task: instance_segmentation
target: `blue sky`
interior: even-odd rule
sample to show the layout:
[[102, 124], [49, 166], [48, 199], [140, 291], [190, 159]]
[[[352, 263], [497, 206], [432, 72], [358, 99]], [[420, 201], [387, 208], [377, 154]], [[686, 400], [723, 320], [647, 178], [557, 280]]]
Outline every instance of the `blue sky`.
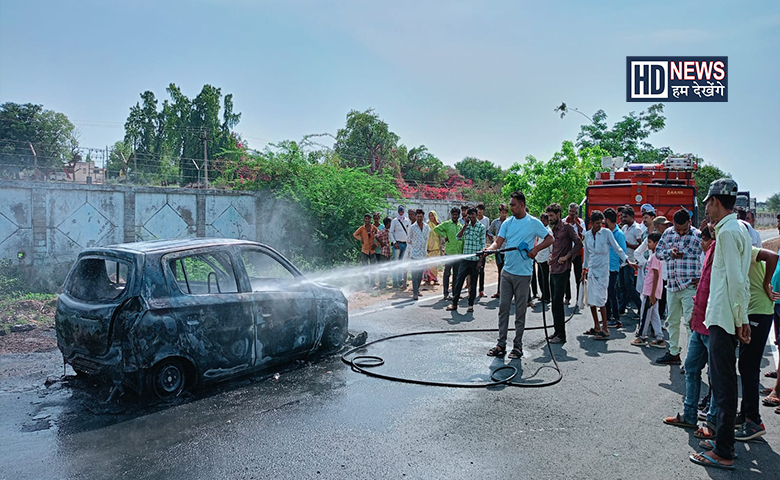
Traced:
[[193, 98], [207, 82], [231, 94], [243, 118], [237, 129], [255, 148], [284, 139], [299, 140], [304, 134], [337, 131], [349, 110], [373, 107], [408, 147], [424, 144], [449, 166], [467, 156], [485, 157], [506, 168], [529, 154], [545, 160], [567, 139], [574, 139], [584, 118], [574, 114], [562, 120], [552, 109], [563, 101], [589, 114], [604, 108], [612, 121], [647, 105], [625, 102], [625, 57], [636, 55], [729, 56], [729, 103], [667, 103], [667, 128], [649, 139], [653, 144], [695, 154], [733, 174], [737, 181], [761, 200], [780, 188], [780, 1], [537, 2], [515, 1], [252, 1], [248, 0], [134, 1], [0, 0], [0, 101], [39, 103], [68, 115], [81, 131], [81, 145], [100, 148], [121, 138], [128, 111], [145, 89], [164, 99], [166, 86], [173, 81]]

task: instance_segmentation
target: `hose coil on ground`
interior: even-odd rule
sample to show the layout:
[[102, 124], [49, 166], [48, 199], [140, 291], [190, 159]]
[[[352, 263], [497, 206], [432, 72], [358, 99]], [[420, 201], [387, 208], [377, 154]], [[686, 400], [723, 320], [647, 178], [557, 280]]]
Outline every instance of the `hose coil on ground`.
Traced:
[[[479, 383], [475, 382], [442, 382], [426, 380], [419, 380], [378, 373], [366, 369], [384, 366], [384, 358], [372, 355], [358, 355], [351, 358], [347, 358], [354, 353], [375, 344], [399, 338], [414, 336], [442, 334], [498, 332], [498, 329], [477, 329], [439, 330], [403, 333], [375, 340], [349, 350], [341, 356], [341, 360], [350, 367], [353, 371], [376, 378], [405, 383], [430, 386], [436, 386], [458, 388], [484, 388], [504, 385], [525, 388], [540, 388], [554, 385], [562, 381], [563, 375], [547, 338], [547, 332], [548, 326], [546, 322], [545, 308], [546, 304], [542, 304], [542, 310], [543, 326], [528, 327], [524, 330], [545, 330], [545, 339], [548, 351], [553, 362], [553, 366], [544, 366], [540, 368], [553, 368], [557, 373], [557, 377], [549, 382], [531, 383], [513, 382], [519, 372], [516, 366], [510, 365], [503, 365], [490, 372], [491, 381]], [[510, 370], [511, 374], [504, 378], [497, 378], [497, 373], [504, 370]], [[573, 311], [565, 322], [568, 323], [574, 315]], [[513, 332], [516, 329], [508, 329]]]

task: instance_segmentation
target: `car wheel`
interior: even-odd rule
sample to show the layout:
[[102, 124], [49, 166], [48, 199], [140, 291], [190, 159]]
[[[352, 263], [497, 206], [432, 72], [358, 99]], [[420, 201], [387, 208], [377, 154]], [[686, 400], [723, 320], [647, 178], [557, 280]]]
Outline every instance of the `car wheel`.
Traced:
[[346, 336], [346, 333], [338, 323], [332, 323], [327, 326], [323, 335], [322, 344], [323, 348], [327, 351], [336, 351], [342, 347]]
[[161, 400], [169, 400], [178, 397], [184, 390], [187, 384], [187, 374], [183, 364], [179, 360], [173, 359], [165, 359], [157, 364], [153, 369], [149, 381], [150, 392], [157, 398]]

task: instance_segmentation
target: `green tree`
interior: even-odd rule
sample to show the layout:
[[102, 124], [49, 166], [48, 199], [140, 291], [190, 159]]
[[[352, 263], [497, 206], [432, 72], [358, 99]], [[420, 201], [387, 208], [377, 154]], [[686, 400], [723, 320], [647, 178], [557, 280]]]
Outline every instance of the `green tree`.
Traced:
[[703, 159], [697, 158], [698, 164], [698, 168], [694, 173], [694, 178], [696, 182], [697, 192], [697, 201], [699, 209], [699, 218], [704, 219], [704, 206], [703, 201], [707, 194], [711, 183], [720, 178], [727, 177], [731, 177], [731, 173], [726, 173], [716, 166], [705, 163]]
[[318, 159], [332, 157], [331, 153], [304, 152], [295, 141], [285, 141], [278, 144], [270, 145], [261, 153], [251, 154], [240, 160], [226, 160], [225, 176], [227, 185], [234, 188], [267, 192], [283, 203], [273, 211], [268, 211], [268, 223], [278, 222], [280, 230], [284, 231], [284, 243], [283, 252], [295, 261], [311, 268], [329, 267], [356, 259], [359, 249], [351, 235], [362, 221], [364, 213], [383, 209], [387, 207], [386, 197], [399, 197], [393, 176], [389, 173], [368, 174], [367, 168], [340, 167], [336, 161], [317, 162]]
[[554, 202], [565, 205], [571, 202], [581, 202], [584, 197], [588, 182], [594, 178], [595, 174], [600, 168], [602, 156], [607, 155], [606, 151], [597, 146], [581, 148], [578, 151], [572, 141], [564, 141], [561, 150], [555, 153], [549, 161], [541, 161], [529, 155], [524, 164], [516, 163], [511, 166], [504, 180], [503, 193], [504, 197], [508, 198], [512, 191], [520, 190], [525, 193], [527, 200], [527, 205], [532, 214], [539, 215], [544, 212], [547, 205]]
[[368, 167], [369, 172], [373, 173], [396, 168], [393, 161], [393, 152], [396, 148], [399, 138], [396, 134], [389, 130], [388, 124], [379, 118], [372, 108], [362, 112], [353, 110], [348, 113], [345, 128], [338, 130], [334, 149], [341, 158], [345, 166], [352, 167]]
[[55, 169], [72, 160], [77, 153], [78, 141], [76, 129], [65, 114], [45, 109], [41, 105], [8, 103], [0, 104], [0, 172], [18, 179], [20, 171], [33, 168], [37, 157], [39, 172], [43, 174], [50, 170]]
[[204, 139], [209, 159], [215, 159], [215, 155], [240, 155], [238, 144], [240, 139], [232, 130], [240, 121], [240, 113], [235, 113], [232, 94], [226, 95], [223, 100], [221, 89], [210, 85], [205, 85], [197, 96], [191, 100], [173, 83], [166, 88], [171, 100], [165, 100], [160, 108], [153, 92], [148, 91], [141, 94], [142, 101], [132, 107], [125, 125], [125, 143], [132, 145], [133, 165], [138, 164], [139, 173], [153, 175], [155, 179], [164, 181], [178, 175], [182, 184], [194, 183], [199, 177], [198, 170], [203, 168]]
[[[400, 172], [402, 176], [406, 181], [438, 184], [445, 180], [446, 176], [446, 168], [440, 160], [429, 151], [425, 145], [421, 145], [410, 150], [403, 155], [400, 165]], [[405, 145], [401, 145], [398, 150], [406, 150]]]
[[554, 110], [560, 113], [562, 118], [569, 113], [579, 113], [591, 122], [581, 126], [581, 130], [577, 137], [577, 148], [601, 147], [609, 156], [622, 156], [627, 163], [658, 163], [672, 152], [668, 147], [657, 148], [645, 140], [652, 134], [664, 130], [666, 118], [663, 114], [664, 105], [659, 103], [652, 105], [638, 114], [630, 112], [610, 128], [607, 122], [607, 114], [602, 110], [597, 110], [593, 116], [589, 117], [575, 108], [568, 107], [567, 103], [563, 103]]
[[769, 197], [766, 202], [766, 206], [767, 210], [773, 213], [780, 213], [780, 192], [778, 192]]
[[485, 181], [491, 184], [498, 184], [502, 181], [504, 174], [503, 170], [492, 162], [488, 160], [483, 160], [472, 157], [466, 157], [461, 161], [456, 163], [454, 166], [465, 178], [477, 182]]
[[110, 150], [109, 157], [106, 167], [109, 174], [121, 176], [127, 176], [132, 167], [130, 163], [132, 159], [132, 146], [124, 141], [116, 141]]

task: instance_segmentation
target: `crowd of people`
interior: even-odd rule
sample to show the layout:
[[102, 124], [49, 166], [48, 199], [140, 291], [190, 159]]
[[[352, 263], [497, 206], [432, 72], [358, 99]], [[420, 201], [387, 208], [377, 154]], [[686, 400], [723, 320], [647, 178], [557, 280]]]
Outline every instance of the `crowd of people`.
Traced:
[[[698, 228], [692, 225], [692, 213], [682, 207], [668, 220], [647, 203], [640, 207], [641, 223], [636, 222], [636, 211], [629, 205], [590, 211], [588, 226], [578, 215], [579, 205], [570, 203], [566, 212], [555, 202], [538, 218], [529, 214], [523, 192], [512, 192], [509, 205], [499, 204], [499, 217], [489, 222], [484, 205], [452, 207], [449, 220], [440, 222], [436, 213], [416, 210], [407, 217], [404, 206], [398, 206], [398, 215], [393, 219], [367, 214], [354, 236], [362, 242], [363, 264], [440, 256], [458, 256], [457, 260], [443, 262], [443, 292], [449, 311], [456, 311], [465, 285], [469, 312], [473, 312], [476, 298], [484, 296], [485, 258], [494, 255], [499, 284], [493, 297], [499, 300], [497, 344], [486, 355], [521, 359], [527, 307], [534, 307], [532, 298], [541, 295], [542, 309], [549, 303], [553, 318], [553, 332], [546, 339], [555, 345], [567, 342], [565, 306], [573, 300], [590, 310], [594, 326], [582, 334], [597, 340], [610, 340], [610, 329], [624, 329], [623, 321], [637, 321], [631, 346], [660, 348], [667, 351], [655, 363], [681, 366], [686, 382], [682, 413], [663, 419], [667, 425], [695, 429], [702, 451], [689, 456], [693, 463], [731, 470], [735, 457], [734, 441], [749, 441], [766, 434], [758, 405], [774, 406], [780, 415], [780, 379], [773, 388], [760, 390], [760, 364], [773, 322], [777, 344], [780, 337], [780, 270], [778, 253], [762, 248], [753, 213], [736, 206], [737, 183], [725, 177], [712, 183], [705, 201], [705, 219]], [[411, 269], [413, 300], [419, 299], [422, 281], [438, 285], [438, 265]], [[511, 350], [507, 351], [510, 306], [515, 305], [515, 336]], [[393, 288], [407, 289], [407, 272], [393, 270]], [[701, 399], [702, 375], [707, 365], [709, 392]], [[388, 280], [368, 278], [369, 285], [384, 290]], [[737, 370], [743, 397], [738, 409]], [[687, 349], [681, 345], [681, 330], [687, 331]], [[765, 375], [777, 378], [777, 369]]]

